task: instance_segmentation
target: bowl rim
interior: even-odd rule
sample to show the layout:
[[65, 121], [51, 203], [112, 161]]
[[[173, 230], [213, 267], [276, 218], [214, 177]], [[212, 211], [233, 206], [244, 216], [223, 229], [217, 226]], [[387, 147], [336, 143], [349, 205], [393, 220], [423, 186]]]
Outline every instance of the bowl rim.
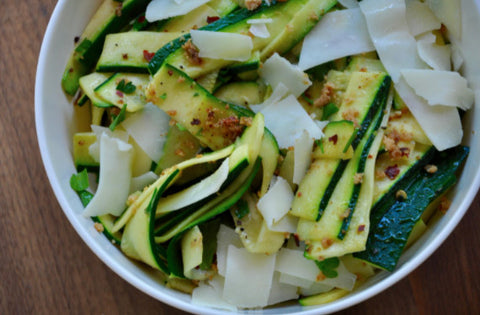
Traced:
[[[97, 242], [81, 225], [78, 218], [78, 214], [74, 213], [62, 191], [59, 183], [54, 176], [53, 161], [46, 146], [47, 141], [42, 108], [43, 90], [43, 77], [46, 72], [47, 51], [54, 41], [53, 32], [58, 26], [59, 17], [65, 9], [68, 2], [74, 0], [59, 0], [54, 9], [44, 35], [38, 59], [35, 83], [35, 121], [38, 143], [45, 171], [57, 200], [70, 223], [83, 241], [93, 252], [98, 258], [119, 276], [138, 289], [163, 303], [191, 313], [225, 314], [225, 311], [199, 306], [172, 296], [165, 292], [160, 292], [137, 277], [133, 271], [126, 270], [103, 248]], [[473, 182], [469, 189], [453, 214], [445, 225], [429, 244], [424, 247], [421, 253], [416, 253], [407, 261], [383, 279], [356, 294], [350, 295], [328, 304], [312, 307], [303, 307], [301, 311], [290, 313], [306, 315], [339, 311], [360, 303], [380, 293], [401, 280], [431, 256], [452, 232], [469, 208], [480, 187], [480, 169], [477, 169]], [[479, 0], [472, 1], [479, 7]]]

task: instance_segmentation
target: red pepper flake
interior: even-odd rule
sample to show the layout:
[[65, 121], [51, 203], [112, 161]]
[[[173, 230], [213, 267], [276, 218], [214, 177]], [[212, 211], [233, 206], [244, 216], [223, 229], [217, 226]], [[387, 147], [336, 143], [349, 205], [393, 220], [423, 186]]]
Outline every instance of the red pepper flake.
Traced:
[[400, 148], [401, 156], [404, 157], [402, 156], [408, 157], [410, 153], [410, 148], [405, 147], [401, 147], [403, 148]]
[[128, 53], [124, 53], [123, 55], [122, 53], [122, 59], [124, 60], [128, 60]]
[[199, 125], [201, 123], [199, 119], [195, 118], [191, 121], [192, 122], [189, 124], [193, 125]]
[[155, 54], [154, 52], [150, 52], [146, 50], [143, 50], [143, 54], [144, 58], [147, 62], [150, 62], [152, 58], [153, 58]]
[[173, 71], [172, 70], [168, 70], [168, 72], [167, 72], [169, 76], [172, 76], [173, 75]]
[[298, 248], [300, 245], [300, 240], [299, 235], [295, 233], [294, 235], [293, 233], [295, 244]]
[[336, 145], [338, 140], [338, 135], [336, 134], [328, 138], [328, 141], [333, 142], [334, 145]]
[[220, 19], [220, 17], [218, 16], [207, 16], [207, 20], [206, 20], [208, 24], [210, 24]]
[[390, 166], [385, 169], [385, 173], [388, 178], [392, 180], [396, 178], [400, 172], [400, 169], [399, 169], [397, 164], [393, 165], [395, 166]]
[[297, 195], [297, 197], [301, 197], [302, 196], [302, 192], [298, 192]]
[[145, 20], [146, 19], [144, 15], [143, 15], [139, 17], [137, 21], [140, 23], [143, 23]]
[[122, 92], [118, 90], [116, 90], [116, 95], [120, 97], [124, 97], [124, 96], [123, 92]]
[[359, 225], [357, 229], [357, 232], [360, 233], [364, 231], [365, 229], [365, 225]]

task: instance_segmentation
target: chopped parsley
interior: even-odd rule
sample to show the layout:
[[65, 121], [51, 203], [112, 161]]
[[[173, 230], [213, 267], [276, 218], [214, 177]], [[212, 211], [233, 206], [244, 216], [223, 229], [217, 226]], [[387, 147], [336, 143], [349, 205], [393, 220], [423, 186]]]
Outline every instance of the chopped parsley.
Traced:
[[322, 115], [321, 119], [322, 121], [326, 120], [332, 115], [337, 112], [338, 112], [339, 108], [333, 103], [328, 103], [328, 104], [324, 106]]
[[165, 100], [167, 96], [167, 93], [163, 93], [160, 97], [161, 99]]
[[125, 120], [127, 104], [124, 104], [119, 114], [115, 116], [112, 117], [114, 117], [112, 122], [109, 127], [110, 131], [114, 131], [117, 126], [118, 125]]
[[131, 82], [126, 82], [125, 79], [122, 79], [118, 84], [116, 88], [116, 90], [120, 91], [126, 94], [130, 94], [136, 91], [136, 86]]
[[89, 181], [88, 174], [86, 169], [83, 169], [82, 171], [77, 174], [73, 174], [70, 179], [70, 185], [72, 189], [78, 192], [84, 190], [86, 190], [89, 186]]
[[333, 258], [329, 258], [322, 261], [315, 261], [315, 262], [318, 267], [327, 278], [335, 278], [338, 276], [338, 272], [336, 270], [340, 264], [340, 260], [336, 257], [331, 257]]

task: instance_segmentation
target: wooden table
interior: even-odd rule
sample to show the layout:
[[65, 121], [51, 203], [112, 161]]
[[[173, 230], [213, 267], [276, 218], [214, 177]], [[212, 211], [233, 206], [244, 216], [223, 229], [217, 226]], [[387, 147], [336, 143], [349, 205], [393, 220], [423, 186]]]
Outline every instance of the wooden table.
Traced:
[[[96, 257], [81, 240], [65, 217], [52, 192], [42, 165], [35, 132], [34, 113], [34, 82], [38, 54], [45, 29], [56, 0], [2, 0], [0, 14], [0, 234], [0, 314], [144, 314], [178, 314], [182, 313], [147, 296], [117, 276]], [[385, 292], [339, 314], [480, 314], [480, 214], [479, 195], [457, 229], [434, 255], [409, 276]]]

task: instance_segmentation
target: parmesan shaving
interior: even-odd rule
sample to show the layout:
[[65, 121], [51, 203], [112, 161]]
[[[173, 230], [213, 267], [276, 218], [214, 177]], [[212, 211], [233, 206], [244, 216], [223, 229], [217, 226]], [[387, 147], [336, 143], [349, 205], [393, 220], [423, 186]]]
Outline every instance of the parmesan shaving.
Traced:
[[131, 165], [133, 154], [133, 150], [131, 145], [116, 138], [111, 137], [107, 133], [103, 133], [100, 137], [100, 163], [102, 166], [100, 169], [98, 188], [94, 196], [83, 212], [83, 216], [97, 216], [107, 214], [111, 214], [118, 217], [124, 210], [130, 189], [131, 171]]
[[303, 71], [332, 60], [347, 56], [374, 51], [375, 48], [368, 33], [364, 18], [359, 8], [353, 8], [353, 9], [334, 11], [326, 14], [310, 33], [306, 36], [304, 40], [299, 62], [299, 66]]
[[432, 31], [433, 30], [440, 29], [441, 23], [426, 3], [421, 2], [417, 0], [406, 0], [406, 15], [408, 27], [412, 35], [416, 36], [423, 33]]
[[221, 59], [225, 60], [242, 61], [248, 60], [251, 56], [253, 45], [252, 40], [250, 36], [233, 33], [220, 32], [197, 30], [193, 30], [190, 32], [193, 43], [199, 50], [199, 56], [203, 58]]
[[312, 158], [312, 151], [314, 140], [309, 134], [308, 132], [304, 130], [301, 136], [295, 141], [294, 156], [294, 164], [293, 183], [298, 184], [301, 182], [310, 166]]
[[158, 161], [163, 153], [163, 146], [166, 140], [166, 136], [169, 128], [170, 117], [164, 112], [156, 106], [148, 102], [142, 110], [137, 112], [122, 122], [121, 126], [134, 138], [137, 143], [150, 158], [153, 161]]
[[466, 79], [456, 72], [447, 71], [421, 70], [410, 69], [408, 70], [403, 70], [402, 74], [408, 84], [415, 90], [416, 94], [422, 97], [427, 101], [429, 105], [433, 105], [456, 106], [464, 110], [470, 109], [474, 101], [474, 93], [472, 89], [468, 88]]
[[394, 82], [397, 83], [400, 78], [400, 71], [405, 68], [414, 69], [425, 68], [426, 65], [422, 62], [417, 53], [417, 47], [415, 39], [410, 33], [406, 19], [406, 9], [404, 0], [364, 0], [360, 3], [360, 7], [366, 19], [368, 30], [372, 39], [380, 59]]
[[161, 20], [172, 17], [183, 15], [206, 3], [211, 0], [152, 0], [148, 5], [145, 12], [146, 21], [153, 22]]
[[268, 305], [269, 294], [271, 289], [275, 264], [276, 254], [270, 255], [254, 254], [249, 252], [243, 248], [239, 249], [232, 245], [228, 247], [227, 265], [223, 297], [226, 301], [239, 307], [263, 307]]
[[295, 97], [299, 97], [312, 83], [309, 79], [307, 74], [302, 71], [299, 67], [293, 65], [286, 59], [282, 57], [277, 53], [275, 53], [268, 59], [267, 59], [260, 70], [260, 76], [265, 82], [271, 85], [274, 89], [281, 83], [285, 85]]
[[459, 114], [456, 108], [444, 106], [430, 106], [426, 101], [426, 100], [416, 94], [414, 90], [407, 84], [403, 78], [400, 78], [399, 82], [394, 86], [402, 99], [408, 106], [409, 109], [421, 126], [427, 136], [435, 147], [440, 151], [453, 147], [460, 144], [463, 134], [462, 126]]
[[290, 209], [291, 204], [294, 196], [291, 188], [287, 181], [281, 177], [276, 177], [266, 194], [258, 201], [257, 206], [258, 209], [262, 215], [270, 230], [275, 223], [277, 223], [287, 214]]
[[255, 23], [254, 25], [253, 23], [249, 29], [249, 32], [256, 37], [263, 38], [269, 38], [270, 36], [270, 34], [265, 24]]
[[203, 199], [219, 191], [228, 176], [229, 170], [229, 158], [226, 158], [218, 169], [214, 173], [197, 183], [177, 193], [173, 194], [161, 199], [160, 200], [157, 207], [157, 213], [165, 213], [180, 209]]
[[269, 105], [261, 110], [265, 118], [265, 126], [273, 133], [277, 140], [280, 148], [288, 148], [295, 145], [295, 140], [300, 137], [305, 129], [313, 139], [318, 139], [324, 136], [321, 129], [309, 115], [293, 95], [289, 95], [278, 103]]
[[147, 186], [151, 184], [157, 180], [158, 179], [158, 175], [151, 171], [148, 172], [138, 176], [131, 179], [130, 189], [129, 194], [133, 193], [137, 191], [141, 191]]

